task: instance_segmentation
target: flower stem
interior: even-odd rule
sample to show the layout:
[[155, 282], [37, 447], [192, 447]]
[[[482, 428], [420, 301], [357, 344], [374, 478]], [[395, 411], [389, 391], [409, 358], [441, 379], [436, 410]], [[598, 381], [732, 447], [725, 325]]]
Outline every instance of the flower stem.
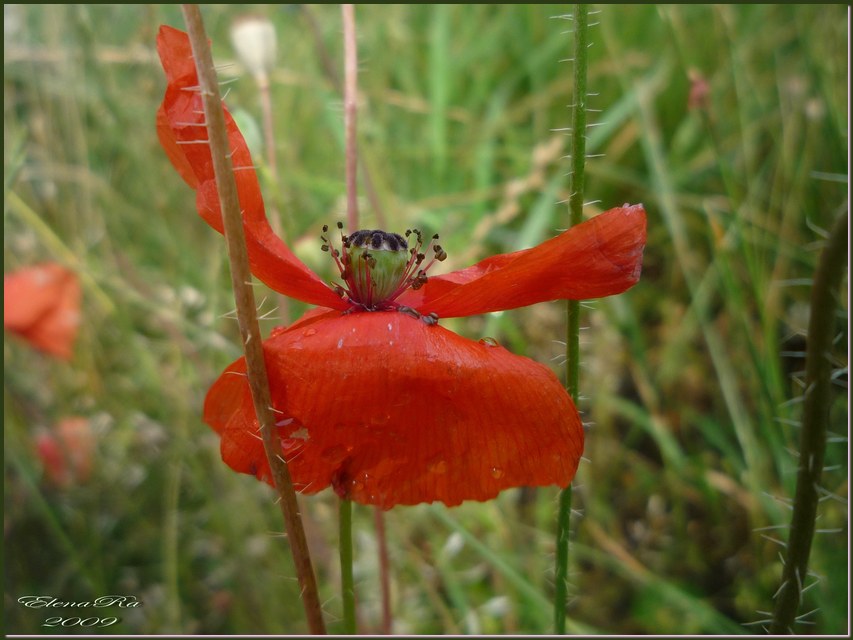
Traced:
[[358, 66], [356, 40], [354, 4], [342, 4], [342, 14], [344, 41], [344, 69], [345, 73], [344, 90], [345, 155], [346, 167], [347, 215], [348, 232], [352, 233], [358, 229], [357, 180], [357, 162], [358, 158], [356, 134], [357, 102], [357, 74]]
[[[352, 233], [358, 229], [357, 186], [357, 153], [356, 132], [357, 100], [357, 55], [354, 6], [350, 4], [341, 4], [344, 47], [344, 117], [345, 139], [345, 160], [348, 232]], [[341, 594], [343, 605], [344, 633], [352, 635], [356, 633], [354, 586], [353, 580], [352, 509], [352, 501], [341, 498], [339, 510], [339, 535], [341, 574]]]
[[352, 502], [347, 499], [341, 499], [339, 509], [339, 524], [341, 576], [341, 590], [343, 605], [344, 634], [354, 635], [356, 631], [355, 606], [353, 576], [352, 515]]
[[377, 505], [374, 509], [374, 522], [376, 530], [379, 561], [382, 610], [382, 634], [389, 635], [392, 633], [392, 618], [390, 585], [389, 564], [390, 566], [387, 539], [385, 531], [384, 511]]
[[274, 431], [274, 418], [252, 286], [240, 206], [232, 165], [223, 109], [211, 53], [200, 10], [197, 5], [183, 4], [182, 9], [192, 47], [198, 75], [222, 215], [238, 321], [245, 352], [248, 380], [265, 450], [277, 492], [291, 548], [309, 628], [312, 634], [325, 634], [325, 629], [316, 582], [291, 478], [287, 467], [280, 454], [280, 443]]
[[825, 453], [827, 425], [829, 419], [832, 367], [831, 352], [835, 331], [835, 313], [838, 301], [838, 293], [847, 263], [846, 258], [848, 231], [848, 221], [846, 211], [836, 221], [820, 258], [812, 284], [810, 317], [807, 337], [806, 372], [802, 427], [799, 455], [800, 463], [789, 538], [787, 545], [781, 586], [776, 596], [775, 608], [769, 630], [770, 634], [794, 633], [793, 628], [804, 590], [819, 498], [818, 491]]
[[[315, 45], [316, 53], [319, 58], [325, 76], [336, 92], [343, 95], [343, 84], [337, 69], [332, 60], [324, 41], [324, 37], [317, 19], [311, 5], [307, 4], [298, 5], [301, 9], [301, 14], [307, 23], [312, 35]], [[370, 168], [363, 155], [356, 149], [357, 162], [361, 170], [362, 182], [371, 211], [376, 218], [378, 228], [383, 229], [388, 228], [383, 208], [371, 177]]]
[[[584, 176], [586, 148], [586, 115], [588, 47], [588, 5], [576, 4], [573, 11], [574, 53], [574, 69], [573, 86], [574, 104], [572, 112], [571, 143], [571, 185], [569, 205], [569, 227], [582, 223], [583, 213]], [[566, 633], [566, 608], [568, 589], [568, 567], [572, 490], [571, 484], [560, 493], [557, 527], [556, 551], [554, 617], [555, 633], [562, 635]], [[580, 307], [578, 301], [567, 301], [566, 365], [565, 384], [568, 392], [577, 404], [579, 393], [579, 319]]]
[[[264, 142], [269, 170], [273, 181], [277, 188], [279, 183], [275, 145], [273, 110], [272, 96], [269, 75], [265, 73], [257, 81], [261, 101]], [[283, 241], [288, 241], [277, 205], [273, 202], [268, 205], [270, 223], [273, 230]], [[277, 292], [276, 297], [278, 305], [279, 317], [287, 324], [291, 323], [289, 298], [283, 294]]]

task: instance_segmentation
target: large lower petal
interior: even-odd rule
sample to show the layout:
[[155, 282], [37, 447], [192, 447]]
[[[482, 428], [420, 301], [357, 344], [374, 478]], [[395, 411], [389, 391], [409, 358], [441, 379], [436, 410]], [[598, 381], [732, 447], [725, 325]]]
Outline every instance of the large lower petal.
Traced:
[[[385, 508], [436, 501], [455, 506], [464, 500], [489, 500], [506, 488], [520, 486], [568, 485], [574, 477], [583, 448], [583, 430], [577, 411], [557, 378], [547, 367], [487, 342], [477, 343], [399, 312], [368, 312], [343, 315], [334, 312], [309, 318], [273, 335], [263, 344], [283, 454], [299, 491], [312, 494], [332, 485], [340, 496]], [[270, 473], [257, 427], [242, 359], [230, 365], [209, 391], [205, 405], [204, 418], [221, 436], [222, 458], [234, 469], [270, 482]]]
[[56, 263], [45, 263], [20, 269], [4, 277], [4, 328], [27, 340], [33, 347], [62, 359], [68, 359], [72, 356], [73, 346], [80, 324], [80, 305], [81, 293], [79, 281], [75, 273]]
[[521, 307], [541, 302], [562, 299], [592, 299], [621, 293], [635, 284], [639, 280], [646, 237], [646, 216], [642, 205], [626, 205], [603, 213], [531, 249], [490, 257], [468, 268], [445, 275], [431, 276], [421, 289], [408, 291], [398, 299], [400, 303], [417, 309], [422, 313], [435, 313], [440, 317], [458, 317]]
[[[167, 26], [162, 26], [158, 35], [158, 49], [168, 82], [163, 102], [157, 114], [157, 129], [161, 144], [178, 172], [189, 185], [197, 190], [197, 207], [200, 215], [221, 234], [223, 227], [201, 97], [198, 91], [198, 80], [188, 37], [185, 33]], [[239, 198], [243, 216], [248, 251], [253, 273], [273, 289], [308, 303], [339, 309], [347, 308], [347, 304], [301, 261], [272, 230], [267, 220], [259, 183], [246, 142], [226, 108], [225, 116]]]

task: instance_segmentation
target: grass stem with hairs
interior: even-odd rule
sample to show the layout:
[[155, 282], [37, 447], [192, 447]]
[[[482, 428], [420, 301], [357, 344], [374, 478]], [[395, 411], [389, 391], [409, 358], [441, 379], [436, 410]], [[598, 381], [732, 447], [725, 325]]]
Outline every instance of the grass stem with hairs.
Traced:
[[[586, 144], [586, 118], [588, 39], [588, 6], [583, 4], [574, 5], [573, 18], [574, 50], [573, 105], [571, 139], [571, 182], [569, 206], [569, 228], [582, 222]], [[560, 492], [557, 525], [554, 612], [554, 628], [556, 634], [566, 634], [566, 607], [568, 587], [568, 564], [572, 495], [572, 488], [571, 484]], [[576, 404], [579, 396], [579, 323], [580, 301], [567, 301], [566, 363], [565, 386]]]
[[245, 352], [248, 380], [265, 450], [277, 492], [296, 569], [309, 628], [312, 634], [325, 634], [325, 628], [315, 578], [293, 484], [286, 464], [281, 457], [281, 447], [274, 431], [275, 423], [253, 291], [240, 206], [231, 160], [223, 108], [208, 40], [199, 7], [187, 4], [182, 6], [198, 74], [222, 215], [239, 327]]

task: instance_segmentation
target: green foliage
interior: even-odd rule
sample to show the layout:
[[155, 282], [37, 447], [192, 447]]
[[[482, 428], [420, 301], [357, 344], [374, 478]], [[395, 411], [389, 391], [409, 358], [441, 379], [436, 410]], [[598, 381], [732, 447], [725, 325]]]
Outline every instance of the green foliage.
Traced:
[[[847, 22], [843, 5], [601, 6], [590, 33], [589, 113], [586, 215], [627, 202], [644, 202], [650, 218], [642, 281], [625, 295], [588, 305], [582, 313], [581, 409], [592, 424], [575, 488], [569, 629], [577, 632], [726, 634], [759, 630], [781, 578], [777, 541], [785, 539], [795, 478], [808, 289], [824, 230], [847, 204]], [[165, 5], [5, 5], [4, 10], [4, 269], [53, 258], [77, 269], [83, 280], [85, 320], [72, 363], [49, 361], [8, 335], [4, 347], [5, 540], [5, 620], [8, 633], [42, 633], [46, 610], [23, 608], [16, 598], [42, 593], [78, 602], [113, 593], [134, 594], [145, 606], [119, 613], [118, 633], [297, 633], [306, 630], [281, 522], [268, 488], [228, 470], [219, 459], [217, 438], [199, 419], [206, 388], [240, 351], [222, 240], [195, 215], [193, 197], [159, 148], [153, 120], [165, 85], [153, 45], [159, 23], [183, 27], [178, 7]], [[568, 136], [571, 76], [569, 22], [553, 19], [564, 7], [541, 5], [358, 5], [360, 145], [381, 212], [363, 206], [365, 228], [384, 216], [393, 231], [413, 226], [441, 234], [451, 270], [487, 255], [537, 243], [567, 224]], [[407, 633], [545, 633], [550, 631], [556, 490], [510, 490], [488, 504], [399, 508], [387, 513], [396, 631]], [[278, 211], [296, 253], [332, 277], [319, 249], [321, 226], [344, 218], [344, 168], [341, 100], [327, 68], [341, 74], [342, 48], [339, 8], [319, 5], [257, 5], [276, 25], [280, 51], [272, 79], [278, 176], [257, 157], [266, 200]], [[806, 593], [807, 633], [844, 633], [847, 624], [846, 307], [838, 322], [838, 369], [818, 528], [810, 565], [819, 582]], [[561, 304], [444, 323], [471, 337], [489, 336], [558, 370], [565, 321]], [[86, 482], [59, 489], [48, 482], [33, 449], [34, 434], [70, 414], [90, 418], [98, 440], [93, 473]], [[335, 497], [328, 493], [301, 500], [331, 632], [340, 631]], [[203, 8], [231, 108], [261, 128], [257, 86], [233, 60], [228, 26], [246, 7], [217, 5]], [[356, 598], [363, 631], [379, 629], [378, 579], [372, 513], [354, 508]], [[708, 91], [698, 109], [688, 103], [701, 78]], [[258, 286], [262, 313], [274, 309], [274, 296]]]

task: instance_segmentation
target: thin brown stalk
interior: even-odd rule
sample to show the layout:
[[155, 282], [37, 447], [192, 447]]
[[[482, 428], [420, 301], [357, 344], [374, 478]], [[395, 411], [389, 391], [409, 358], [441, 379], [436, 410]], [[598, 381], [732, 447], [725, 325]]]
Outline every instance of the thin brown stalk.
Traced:
[[345, 73], [344, 88], [345, 157], [346, 163], [347, 221], [349, 232], [358, 230], [357, 179], [357, 141], [356, 136], [357, 128], [357, 77], [358, 65], [356, 41], [354, 4], [342, 4], [342, 14], [344, 41], [344, 69]]
[[[337, 92], [342, 95], [343, 89], [340, 75], [324, 43], [321, 31], [318, 22], [311, 5], [303, 4], [301, 8], [301, 13], [306, 21], [314, 39], [316, 53], [320, 60], [326, 78]], [[375, 216], [379, 228], [387, 229], [386, 218], [372, 179], [369, 166], [364, 157], [356, 148], [356, 154], [361, 171], [362, 181], [371, 210]]]
[[389, 636], [392, 632], [392, 617], [390, 587], [389, 556], [385, 528], [384, 511], [379, 507], [374, 507], [374, 523], [376, 528], [379, 562], [382, 611], [382, 633]]
[[[274, 182], [278, 185], [278, 178], [274, 131], [273, 108], [269, 77], [266, 73], [262, 78], [258, 78], [258, 86], [261, 100], [264, 141], [268, 166]], [[273, 231], [286, 242], [287, 238], [282, 224], [278, 209], [274, 203], [269, 203], [269, 217]], [[290, 310], [289, 299], [282, 294], [276, 294], [280, 318], [286, 323], [290, 323]]]
[[300, 517], [295, 493], [288, 469], [280, 454], [280, 446], [274, 432], [274, 418], [252, 286], [239, 200], [231, 160], [223, 108], [218, 89], [218, 82], [200, 10], [197, 5], [184, 4], [182, 8], [197, 68], [223, 221], [239, 326], [243, 342], [247, 366], [247, 375], [265, 449], [272, 473], [291, 548], [309, 628], [312, 634], [325, 634], [325, 629], [316, 582]]

